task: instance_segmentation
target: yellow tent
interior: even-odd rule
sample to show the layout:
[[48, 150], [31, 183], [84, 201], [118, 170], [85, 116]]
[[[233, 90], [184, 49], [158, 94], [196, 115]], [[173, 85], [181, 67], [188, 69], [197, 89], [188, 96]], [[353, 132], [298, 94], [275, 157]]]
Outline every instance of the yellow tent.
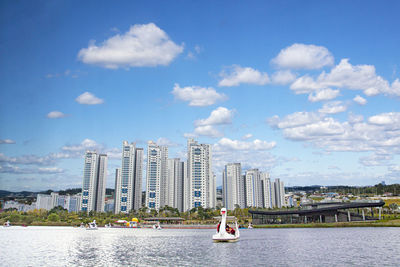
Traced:
[[132, 218], [132, 220], [130, 221], [134, 222], [138, 222], [138, 219], [136, 218]]

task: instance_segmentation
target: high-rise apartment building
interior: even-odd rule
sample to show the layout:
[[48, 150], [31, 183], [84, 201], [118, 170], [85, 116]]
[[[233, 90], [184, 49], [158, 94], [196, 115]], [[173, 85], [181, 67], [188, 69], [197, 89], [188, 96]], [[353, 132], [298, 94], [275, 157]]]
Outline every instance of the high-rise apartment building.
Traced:
[[261, 174], [259, 170], [257, 169], [251, 169], [246, 171], [246, 199], [247, 203], [246, 204], [247, 207], [263, 207], [262, 189], [261, 180]]
[[148, 141], [147, 160], [147, 171], [146, 202], [146, 206], [151, 209], [159, 210], [159, 208], [165, 206], [168, 201], [167, 191], [168, 187], [167, 180], [167, 167], [168, 151], [168, 147], [164, 146], [159, 146], [153, 141]]
[[99, 212], [104, 212], [105, 189], [107, 172], [107, 154], [99, 154], [94, 151], [86, 151], [85, 155], [84, 166], [84, 170], [82, 190], [81, 209], [82, 211], [89, 212], [93, 210]]
[[234, 210], [237, 204], [241, 208], [245, 208], [246, 203], [245, 202], [245, 190], [244, 179], [241, 173], [241, 163], [230, 163], [226, 165], [225, 164], [225, 168], [223, 172], [223, 199], [224, 207], [230, 210]]
[[215, 177], [212, 171], [212, 158], [211, 145], [207, 144], [200, 144], [192, 139], [188, 139], [188, 157], [187, 162], [188, 180], [189, 184], [188, 188], [189, 192], [186, 194], [188, 203], [187, 208], [189, 209], [197, 207], [214, 208], [216, 201], [216, 192]]
[[274, 189], [275, 205], [276, 207], [281, 208], [285, 206], [286, 206], [285, 199], [285, 195], [284, 184], [278, 177], [274, 182]]
[[184, 211], [184, 187], [186, 175], [187, 174], [186, 170], [186, 166], [185, 162], [181, 162], [179, 158], [173, 158], [167, 160], [167, 186], [165, 191], [166, 193], [166, 198], [167, 202], [164, 204], [171, 207], [176, 208], [180, 211]]
[[266, 208], [273, 208], [274, 206], [273, 202], [274, 192], [273, 184], [271, 184], [269, 173], [265, 172], [262, 172], [261, 175], [262, 193], [263, 203], [263, 207]]
[[143, 148], [136, 148], [135, 142], [130, 144], [126, 141], [123, 141], [122, 152], [122, 160], [121, 169], [116, 171], [116, 175], [115, 202], [114, 201], [115, 208], [114, 213], [129, 213], [129, 211], [133, 209], [136, 210], [141, 207], [141, 190], [142, 184]]

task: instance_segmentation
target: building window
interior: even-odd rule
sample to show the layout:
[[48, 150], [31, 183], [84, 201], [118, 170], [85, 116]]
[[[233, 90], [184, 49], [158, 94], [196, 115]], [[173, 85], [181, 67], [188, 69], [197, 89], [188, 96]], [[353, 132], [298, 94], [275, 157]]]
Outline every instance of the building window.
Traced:
[[201, 206], [201, 202], [195, 202], [194, 205], [195, 203], [195, 208], [200, 207]]
[[149, 202], [149, 208], [155, 208], [155, 202]]
[[201, 197], [201, 191], [195, 191], [194, 194], [195, 197]]
[[155, 198], [156, 197], [156, 193], [154, 192], [150, 192], [149, 194], [149, 198]]
[[127, 202], [127, 197], [122, 197], [121, 200], [121, 202]]
[[121, 211], [126, 211], [127, 209], [127, 207], [125, 206], [121, 206]]

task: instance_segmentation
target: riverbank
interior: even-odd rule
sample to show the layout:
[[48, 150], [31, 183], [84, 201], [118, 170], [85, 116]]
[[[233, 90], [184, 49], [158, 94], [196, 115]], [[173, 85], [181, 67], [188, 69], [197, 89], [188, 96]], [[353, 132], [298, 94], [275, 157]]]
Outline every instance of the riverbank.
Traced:
[[259, 225], [255, 225], [252, 227], [257, 228], [328, 228], [351, 227], [400, 227], [400, 219], [395, 219], [397, 220], [390, 220], [372, 221], [368, 221], [350, 222], [328, 223], [320, 223], [298, 224], [277, 224]]

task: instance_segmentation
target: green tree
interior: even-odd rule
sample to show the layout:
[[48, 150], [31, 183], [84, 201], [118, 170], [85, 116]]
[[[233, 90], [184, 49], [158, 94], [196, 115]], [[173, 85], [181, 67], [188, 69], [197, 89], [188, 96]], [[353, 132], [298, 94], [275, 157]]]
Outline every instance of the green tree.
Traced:
[[59, 217], [56, 213], [52, 213], [48, 216], [48, 220], [52, 222], [56, 222], [59, 221], [60, 218]]

